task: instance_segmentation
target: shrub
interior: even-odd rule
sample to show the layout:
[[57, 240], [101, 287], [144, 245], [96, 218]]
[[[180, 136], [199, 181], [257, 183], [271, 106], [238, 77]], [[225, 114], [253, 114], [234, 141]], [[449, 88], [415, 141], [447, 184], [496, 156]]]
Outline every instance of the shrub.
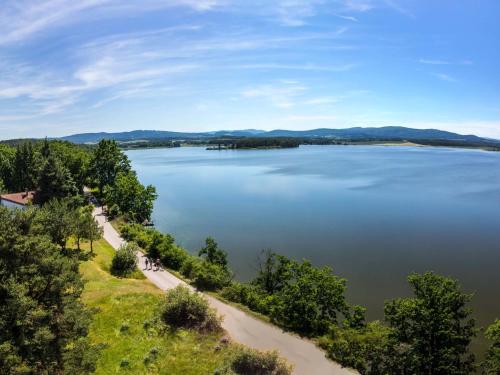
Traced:
[[224, 267], [218, 264], [207, 262], [209, 261], [203, 261], [194, 268], [191, 276], [193, 283], [198, 289], [203, 290], [208, 290], [213, 291], [218, 290], [230, 284], [232, 277], [228, 270]]
[[130, 243], [120, 247], [116, 252], [112, 260], [111, 269], [111, 273], [116, 276], [125, 277], [133, 273], [137, 268], [137, 258], [136, 254], [138, 250], [136, 245], [134, 243]]
[[483, 373], [487, 375], [500, 374], [500, 320], [497, 319], [486, 331], [485, 334], [486, 338], [491, 341], [491, 345], [487, 352], [486, 358], [483, 364]]
[[120, 232], [123, 238], [127, 241], [131, 241], [136, 242], [138, 246], [146, 250], [150, 244], [152, 239], [152, 235], [153, 231], [149, 229], [145, 229], [142, 225], [138, 224], [126, 224], [121, 227]]
[[389, 344], [389, 336], [390, 328], [383, 325], [377, 321], [368, 323], [365, 327], [359, 329], [349, 328], [342, 328], [332, 325], [329, 334], [321, 338], [319, 343], [322, 348], [326, 350], [329, 357], [344, 366], [356, 369], [362, 374], [376, 374], [387, 373], [386, 370], [391, 367], [387, 362], [388, 355], [393, 357], [395, 354]]
[[251, 285], [236, 282], [232, 282], [231, 284], [223, 288], [220, 292], [221, 296], [226, 299], [230, 301], [242, 304], [246, 306], [255, 311], [265, 314], [269, 313], [269, 301], [272, 297], [265, 294], [261, 292], [259, 288]]
[[175, 328], [181, 328], [194, 329], [203, 332], [216, 332], [221, 330], [221, 319], [217, 317], [215, 311], [209, 307], [208, 302], [205, 298], [196, 292], [192, 292], [185, 286], [180, 285], [175, 288], [170, 290], [166, 294], [166, 300], [162, 310], [161, 317], [163, 322]]
[[184, 261], [180, 269], [181, 274], [186, 277], [190, 279], [192, 279], [193, 278], [198, 267], [201, 267], [202, 262], [200, 258], [193, 256], [188, 255]]
[[268, 352], [261, 352], [257, 350], [242, 347], [237, 350], [235, 355], [231, 360], [230, 368], [237, 374], [242, 375], [290, 375], [292, 372], [292, 366], [287, 363], [284, 359], [280, 358], [276, 351]]
[[108, 217], [111, 219], [112, 219], [118, 216], [120, 213], [119, 207], [115, 204], [108, 208], [107, 213]]
[[174, 270], [179, 270], [188, 256], [188, 253], [183, 249], [175, 245], [170, 246], [164, 249], [160, 248], [160, 252], [161, 254], [160, 259], [163, 265]]

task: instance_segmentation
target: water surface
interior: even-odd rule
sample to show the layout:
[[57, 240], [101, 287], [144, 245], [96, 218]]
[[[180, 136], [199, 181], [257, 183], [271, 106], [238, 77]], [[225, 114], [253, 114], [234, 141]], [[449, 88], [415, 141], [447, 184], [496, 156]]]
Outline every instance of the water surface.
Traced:
[[202, 148], [148, 149], [127, 152], [142, 182], [155, 185], [159, 196], [152, 216], [159, 230], [172, 233], [181, 245], [194, 252], [202, 246], [205, 237], [213, 236], [228, 253], [231, 265], [239, 279], [246, 280], [255, 275], [258, 253], [268, 248], [297, 259], [307, 258], [317, 265], [331, 265], [336, 273], [348, 279], [348, 295], [351, 302], [367, 306], [370, 318], [383, 318], [383, 301], [408, 294], [406, 276], [411, 272], [433, 271], [458, 278], [465, 290], [475, 293], [473, 306], [480, 325], [485, 325], [500, 317], [500, 153], [473, 150], [421, 147], [343, 146], [302, 146], [297, 149], [208, 151]]

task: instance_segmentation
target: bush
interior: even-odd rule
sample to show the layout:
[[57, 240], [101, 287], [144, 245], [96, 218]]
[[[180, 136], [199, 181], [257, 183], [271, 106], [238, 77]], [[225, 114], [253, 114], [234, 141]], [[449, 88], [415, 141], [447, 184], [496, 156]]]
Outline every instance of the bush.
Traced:
[[280, 358], [276, 351], [268, 352], [261, 352], [257, 350], [241, 347], [237, 351], [231, 361], [230, 367], [236, 374], [243, 375], [290, 375], [292, 372], [292, 366], [287, 363], [284, 359]]
[[178, 271], [187, 257], [188, 257], [188, 253], [183, 249], [175, 245], [173, 237], [168, 234], [164, 235], [154, 229], [151, 233], [149, 245], [147, 249], [148, 254], [151, 258], [155, 259], [159, 258], [164, 266]]
[[223, 288], [220, 292], [221, 296], [226, 299], [233, 302], [239, 303], [246, 306], [255, 311], [265, 314], [269, 314], [269, 302], [272, 297], [265, 294], [257, 287], [250, 285], [236, 282], [232, 282], [231, 284]]
[[487, 375], [500, 374], [500, 320], [497, 319], [486, 331], [485, 334], [486, 338], [491, 341], [491, 345], [487, 352], [486, 358], [483, 364], [483, 373]]
[[161, 317], [163, 322], [175, 328], [181, 328], [194, 329], [203, 332], [217, 332], [222, 330], [220, 318], [216, 316], [214, 309], [210, 308], [206, 299], [196, 292], [192, 292], [185, 286], [180, 285], [175, 288], [170, 290], [166, 294], [166, 300], [162, 310]]
[[144, 249], [148, 248], [151, 242], [152, 238], [152, 233], [153, 231], [149, 229], [145, 229], [142, 225], [138, 224], [126, 224], [121, 227], [120, 232], [122, 237], [127, 241], [131, 241], [136, 242], [138, 246]]
[[179, 270], [182, 266], [184, 262], [188, 257], [188, 253], [183, 249], [175, 245], [162, 249], [161, 247], [160, 252], [161, 254], [160, 259], [163, 265], [174, 270]]
[[111, 219], [113, 219], [117, 217], [120, 213], [119, 207], [115, 204], [108, 208], [107, 212], [107, 216]]
[[194, 276], [196, 271], [201, 265], [203, 263], [200, 258], [194, 256], [188, 255], [184, 261], [180, 269], [181, 274], [187, 278], [192, 279]]
[[224, 267], [218, 264], [207, 262], [209, 261], [204, 261], [196, 265], [192, 271], [192, 277], [193, 283], [198, 289], [203, 290], [208, 290], [213, 291], [218, 290], [230, 284], [232, 277], [228, 270]]
[[387, 362], [387, 357], [396, 355], [389, 345], [389, 338], [390, 328], [383, 325], [377, 321], [368, 323], [365, 327], [359, 329], [347, 328], [342, 328], [332, 325], [329, 334], [321, 338], [319, 343], [321, 347], [327, 351], [328, 357], [346, 367], [354, 368], [362, 374], [378, 374], [387, 373], [387, 369], [391, 367]]
[[111, 269], [111, 274], [116, 276], [125, 277], [133, 273], [137, 268], [137, 258], [136, 254], [138, 250], [136, 245], [134, 243], [130, 243], [120, 247], [115, 254], [112, 260]]

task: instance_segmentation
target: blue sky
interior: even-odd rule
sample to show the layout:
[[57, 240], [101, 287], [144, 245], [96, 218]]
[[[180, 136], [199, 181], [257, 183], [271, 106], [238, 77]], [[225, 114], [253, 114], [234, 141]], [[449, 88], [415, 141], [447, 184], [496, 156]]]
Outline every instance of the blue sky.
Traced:
[[395, 125], [440, 129], [500, 138], [500, 21], [500, 2], [495, 0], [120, 0], [0, 0], [0, 138], [57, 136], [83, 132], [147, 129], [194, 131], [229, 129], [308, 129], [322, 127], [378, 126]]

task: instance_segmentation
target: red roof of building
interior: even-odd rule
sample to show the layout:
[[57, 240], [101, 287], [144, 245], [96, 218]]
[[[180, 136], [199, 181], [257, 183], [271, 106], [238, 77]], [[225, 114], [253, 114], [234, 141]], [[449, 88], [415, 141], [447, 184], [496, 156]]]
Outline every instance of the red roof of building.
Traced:
[[30, 191], [26, 192], [14, 193], [8, 194], [4, 194], [0, 196], [1, 200], [5, 200], [14, 203], [21, 205], [27, 205], [28, 203], [33, 201], [35, 195], [35, 191]]

